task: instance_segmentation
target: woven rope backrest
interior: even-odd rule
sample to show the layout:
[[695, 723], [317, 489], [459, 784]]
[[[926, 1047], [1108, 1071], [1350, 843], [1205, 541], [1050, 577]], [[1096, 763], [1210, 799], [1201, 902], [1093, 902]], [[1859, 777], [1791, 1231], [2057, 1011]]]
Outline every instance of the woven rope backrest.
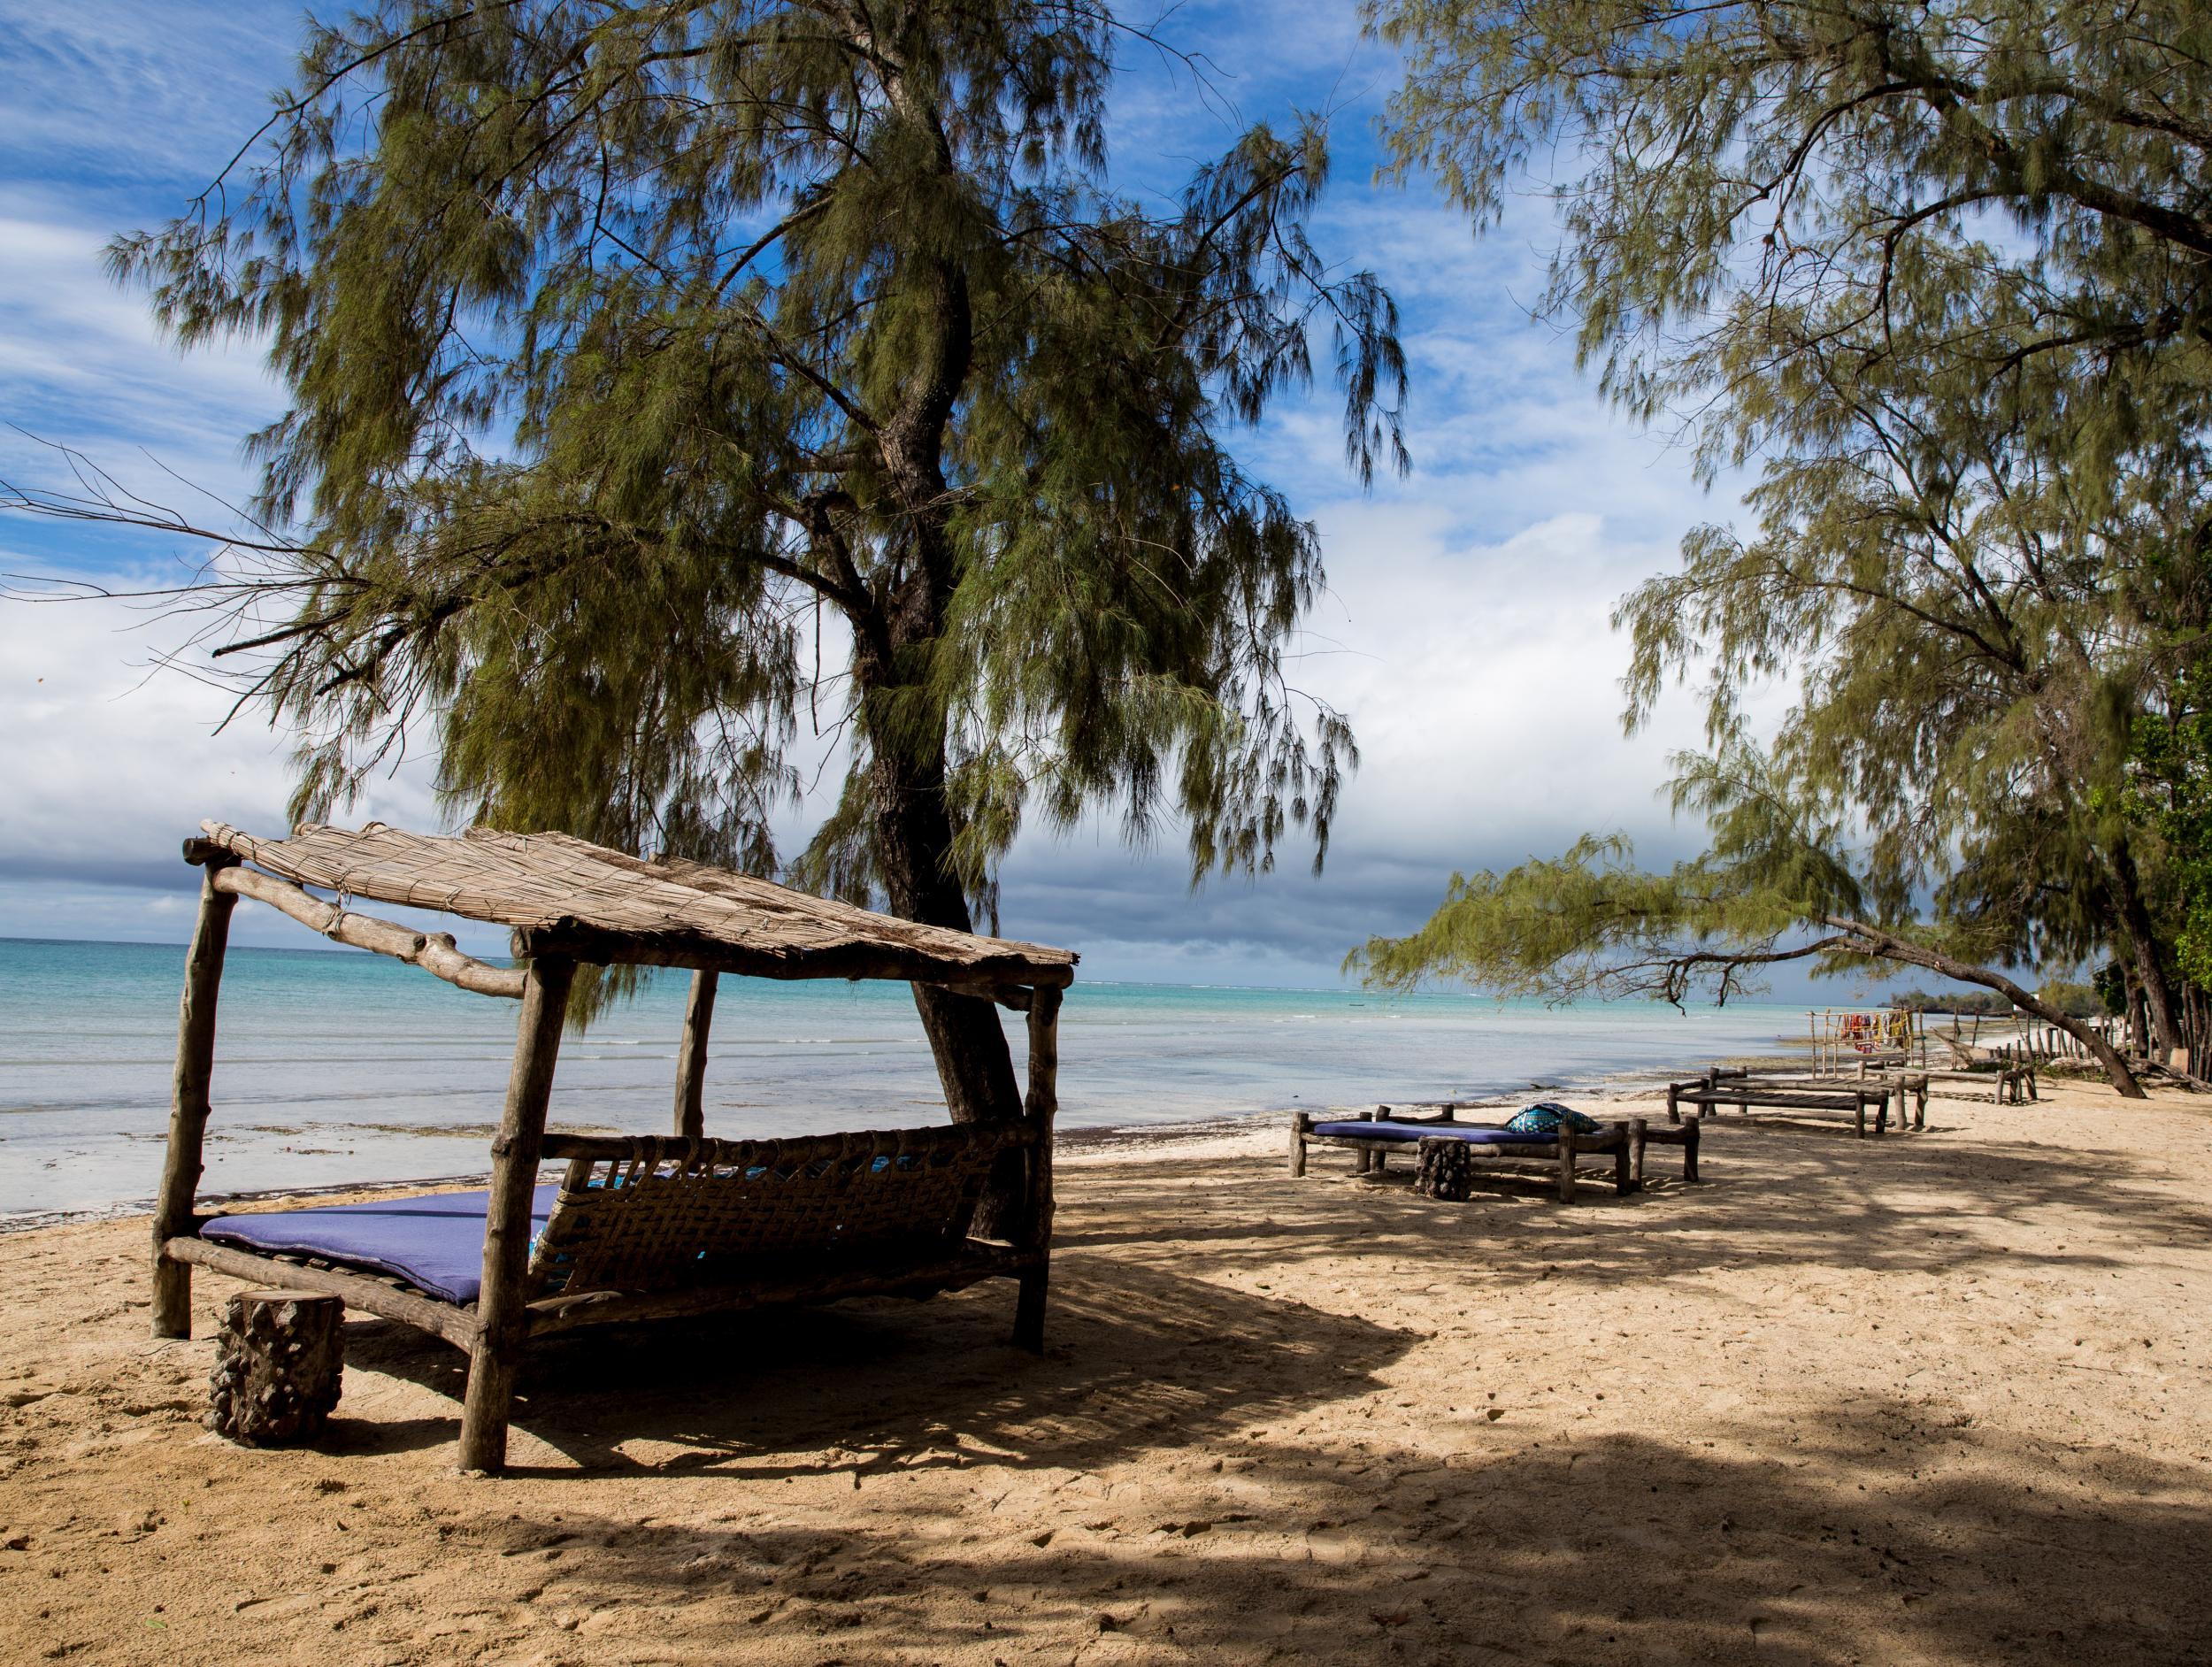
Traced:
[[531, 1256], [531, 1282], [535, 1294], [607, 1290], [637, 1293], [733, 1282], [757, 1276], [880, 1262], [887, 1267], [949, 1252], [965, 1239], [978, 1198], [1000, 1151], [1029, 1137], [1020, 1125], [958, 1125], [739, 1141], [640, 1137], [626, 1143], [626, 1155], [575, 1160]]

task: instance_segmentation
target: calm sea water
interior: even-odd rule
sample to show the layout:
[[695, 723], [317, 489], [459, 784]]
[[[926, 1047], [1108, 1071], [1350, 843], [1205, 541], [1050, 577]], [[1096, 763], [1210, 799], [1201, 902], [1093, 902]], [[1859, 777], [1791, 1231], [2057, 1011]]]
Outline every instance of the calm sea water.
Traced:
[[[1571, 1089], [1622, 1073], [1659, 1072], [1771, 1046], [1804, 1026], [1800, 1009], [1747, 1005], [1686, 1015], [1645, 1003], [1554, 1010], [1450, 992], [1418, 995], [1079, 982], [1062, 1011], [1062, 1127], [1158, 1125], [1308, 1107], [1516, 1095], [1540, 1082]], [[204, 1191], [214, 1194], [483, 1172], [513, 1043], [516, 1004], [461, 993], [411, 967], [363, 952], [233, 949], [222, 992]], [[132, 1204], [150, 1199], [162, 1164], [182, 946], [0, 940], [0, 1221]], [[736, 1136], [928, 1123], [943, 1118], [943, 1102], [911, 1000], [903, 986], [729, 979], [718, 993], [706, 1094], [709, 1133]], [[686, 983], [672, 975], [565, 1044], [551, 1118], [569, 1125], [654, 1133], [668, 1127]]]

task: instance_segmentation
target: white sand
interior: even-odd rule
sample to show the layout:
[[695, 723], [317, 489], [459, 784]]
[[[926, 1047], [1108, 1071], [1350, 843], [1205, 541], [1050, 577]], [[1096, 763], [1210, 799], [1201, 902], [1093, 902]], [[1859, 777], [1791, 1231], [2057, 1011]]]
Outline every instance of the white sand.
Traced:
[[[1938, 1100], [1925, 1135], [1855, 1142], [1841, 1125], [1723, 1124], [1707, 1142], [1705, 1186], [1683, 1187], [1663, 1148], [1647, 1197], [1558, 1208], [1532, 1183], [1453, 1206], [1349, 1179], [1340, 1155], [1299, 1182], [1283, 1174], [1280, 1126], [1186, 1145], [1071, 1153], [1064, 1177], [1048, 1357], [1007, 1348], [1010, 1286], [917, 1304], [861, 1302], [625, 1348], [572, 1342], [534, 1371], [512, 1447], [518, 1475], [474, 1481], [450, 1471], [462, 1361], [446, 1346], [374, 1320], [351, 1322], [346, 1397], [321, 1451], [248, 1452], [198, 1427], [211, 1344], [148, 1338], [143, 1221], [84, 1223], [0, 1240], [7, 1296], [0, 1401], [0, 1660], [178, 1663], [1786, 1662], [2206, 1662], [2212, 1407], [2204, 1376], [2212, 1274], [2206, 1102], [2075, 1088], [2024, 1109]], [[211, 1312], [232, 1282], [202, 1273], [195, 1296]]]

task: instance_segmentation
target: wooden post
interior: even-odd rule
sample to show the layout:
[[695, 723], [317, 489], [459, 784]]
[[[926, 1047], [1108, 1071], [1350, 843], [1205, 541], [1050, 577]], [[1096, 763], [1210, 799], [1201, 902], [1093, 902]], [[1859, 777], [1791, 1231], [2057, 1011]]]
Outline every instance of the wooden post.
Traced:
[[1630, 1118], [1628, 1144], [1631, 1155], [1631, 1179], [1632, 1191], [1640, 1193], [1644, 1186], [1647, 1144], [1648, 1125], [1646, 1118]]
[[[188, 1338], [191, 1333], [191, 1271], [188, 1264], [169, 1259], [163, 1248], [169, 1237], [190, 1235], [196, 1229], [195, 1198], [202, 1173], [204, 1130], [211, 1109], [210, 1093], [218, 1003], [234, 895], [217, 889], [213, 880], [220, 869], [236, 864], [234, 856], [204, 854], [199, 910], [186, 964], [173, 1080], [173, 1102], [165, 1164], [151, 1227], [153, 1253], [152, 1333], [158, 1338]], [[188, 857], [200, 848], [188, 845]]]
[[1289, 1156], [1289, 1173], [1294, 1178], [1302, 1178], [1307, 1173], [1307, 1132], [1311, 1120], [1309, 1113], [1300, 1110], [1293, 1112]]
[[1028, 1017], [1028, 1079], [1024, 1117], [1032, 1125], [1035, 1141], [1029, 1149], [1029, 1195], [1025, 1231], [1039, 1262], [1020, 1275], [1013, 1341], [1017, 1346], [1041, 1355], [1044, 1346], [1044, 1320], [1048, 1287], [1050, 1233], [1054, 1208], [1052, 1136], [1056, 1109], [1057, 1017], [1063, 998], [1060, 987], [1041, 985], [1034, 988]]
[[463, 1470], [494, 1472], [503, 1466], [513, 1379], [526, 1335], [526, 1288], [533, 1199], [547, 1111], [575, 964], [565, 956], [545, 956], [533, 961], [522, 999], [515, 1052], [498, 1134], [492, 1148], [493, 1164], [478, 1312], [480, 1330], [471, 1357], [458, 1455]]
[[1699, 1116], [1694, 1114], [1686, 1118], [1682, 1133], [1684, 1150], [1683, 1171], [1685, 1182], [1700, 1181], [1698, 1160], [1701, 1129]]
[[1558, 1156], [1558, 1198], [1562, 1204], [1572, 1204], [1576, 1196], [1576, 1158], [1578, 1145], [1576, 1132], [1563, 1121], [1555, 1130]]
[[695, 971], [690, 986], [680, 1051], [675, 1096], [675, 1131], [679, 1137], [696, 1141], [703, 1138], [703, 1078], [718, 976], [713, 970]]
[[1614, 1150], [1614, 1182], [1617, 1196], [1627, 1196], [1636, 1189], [1631, 1152], [1631, 1132], [1628, 1124], [1617, 1122], [1614, 1126], [1617, 1141]]
[[1863, 1140], [1866, 1136], [1865, 1102], [1863, 1096], [1855, 1100], [1855, 1138]]
[[1680, 1085], [1670, 1082], [1667, 1093], [1667, 1108], [1670, 1124], [1679, 1124], [1682, 1119], [1678, 1099]]

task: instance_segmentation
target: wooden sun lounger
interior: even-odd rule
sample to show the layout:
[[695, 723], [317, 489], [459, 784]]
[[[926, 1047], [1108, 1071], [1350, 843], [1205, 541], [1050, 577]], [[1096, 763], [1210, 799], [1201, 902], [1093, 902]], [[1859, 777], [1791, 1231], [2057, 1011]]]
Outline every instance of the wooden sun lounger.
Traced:
[[1847, 1112], [1852, 1115], [1856, 1138], [1867, 1138], [1869, 1107], [1874, 1110], [1873, 1133], [1878, 1139], [1889, 1129], [1889, 1101], [1897, 1100], [1897, 1127], [1907, 1127], [1907, 1098], [1914, 1100], [1912, 1127], [1924, 1130], [1928, 1083], [1925, 1072], [1897, 1073], [1857, 1079], [1760, 1079], [1746, 1070], [1713, 1069], [1695, 1080], [1669, 1083], [1667, 1095], [1670, 1121], [1679, 1120], [1683, 1106], [1694, 1106], [1711, 1112], [1730, 1105], [1747, 1116], [1753, 1108], [1788, 1112]]
[[[1451, 1131], [1477, 1131], [1494, 1136], [1495, 1125], [1461, 1123], [1454, 1115], [1456, 1104], [1448, 1104], [1432, 1115], [1395, 1111], [1386, 1105], [1341, 1118], [1318, 1117], [1305, 1111], [1293, 1112], [1288, 1170], [1294, 1178], [1307, 1173], [1309, 1148], [1318, 1146], [1351, 1150], [1357, 1175], [1384, 1172], [1392, 1152], [1414, 1154], [1425, 1180], [1441, 1163], [1455, 1168], [1489, 1164], [1517, 1167], [1542, 1164], [1554, 1166], [1561, 1203], [1575, 1202], [1584, 1157], [1612, 1156], [1611, 1179], [1618, 1196], [1632, 1195], [1642, 1190], [1647, 1144], [1677, 1144], [1684, 1149], [1684, 1179], [1698, 1181], [1699, 1122], [1694, 1116], [1676, 1127], [1655, 1127], [1642, 1118], [1613, 1121], [1594, 1134], [1563, 1128], [1555, 1135], [1471, 1141]], [[1348, 1126], [1359, 1123], [1380, 1125], [1373, 1134], [1362, 1134]]]

